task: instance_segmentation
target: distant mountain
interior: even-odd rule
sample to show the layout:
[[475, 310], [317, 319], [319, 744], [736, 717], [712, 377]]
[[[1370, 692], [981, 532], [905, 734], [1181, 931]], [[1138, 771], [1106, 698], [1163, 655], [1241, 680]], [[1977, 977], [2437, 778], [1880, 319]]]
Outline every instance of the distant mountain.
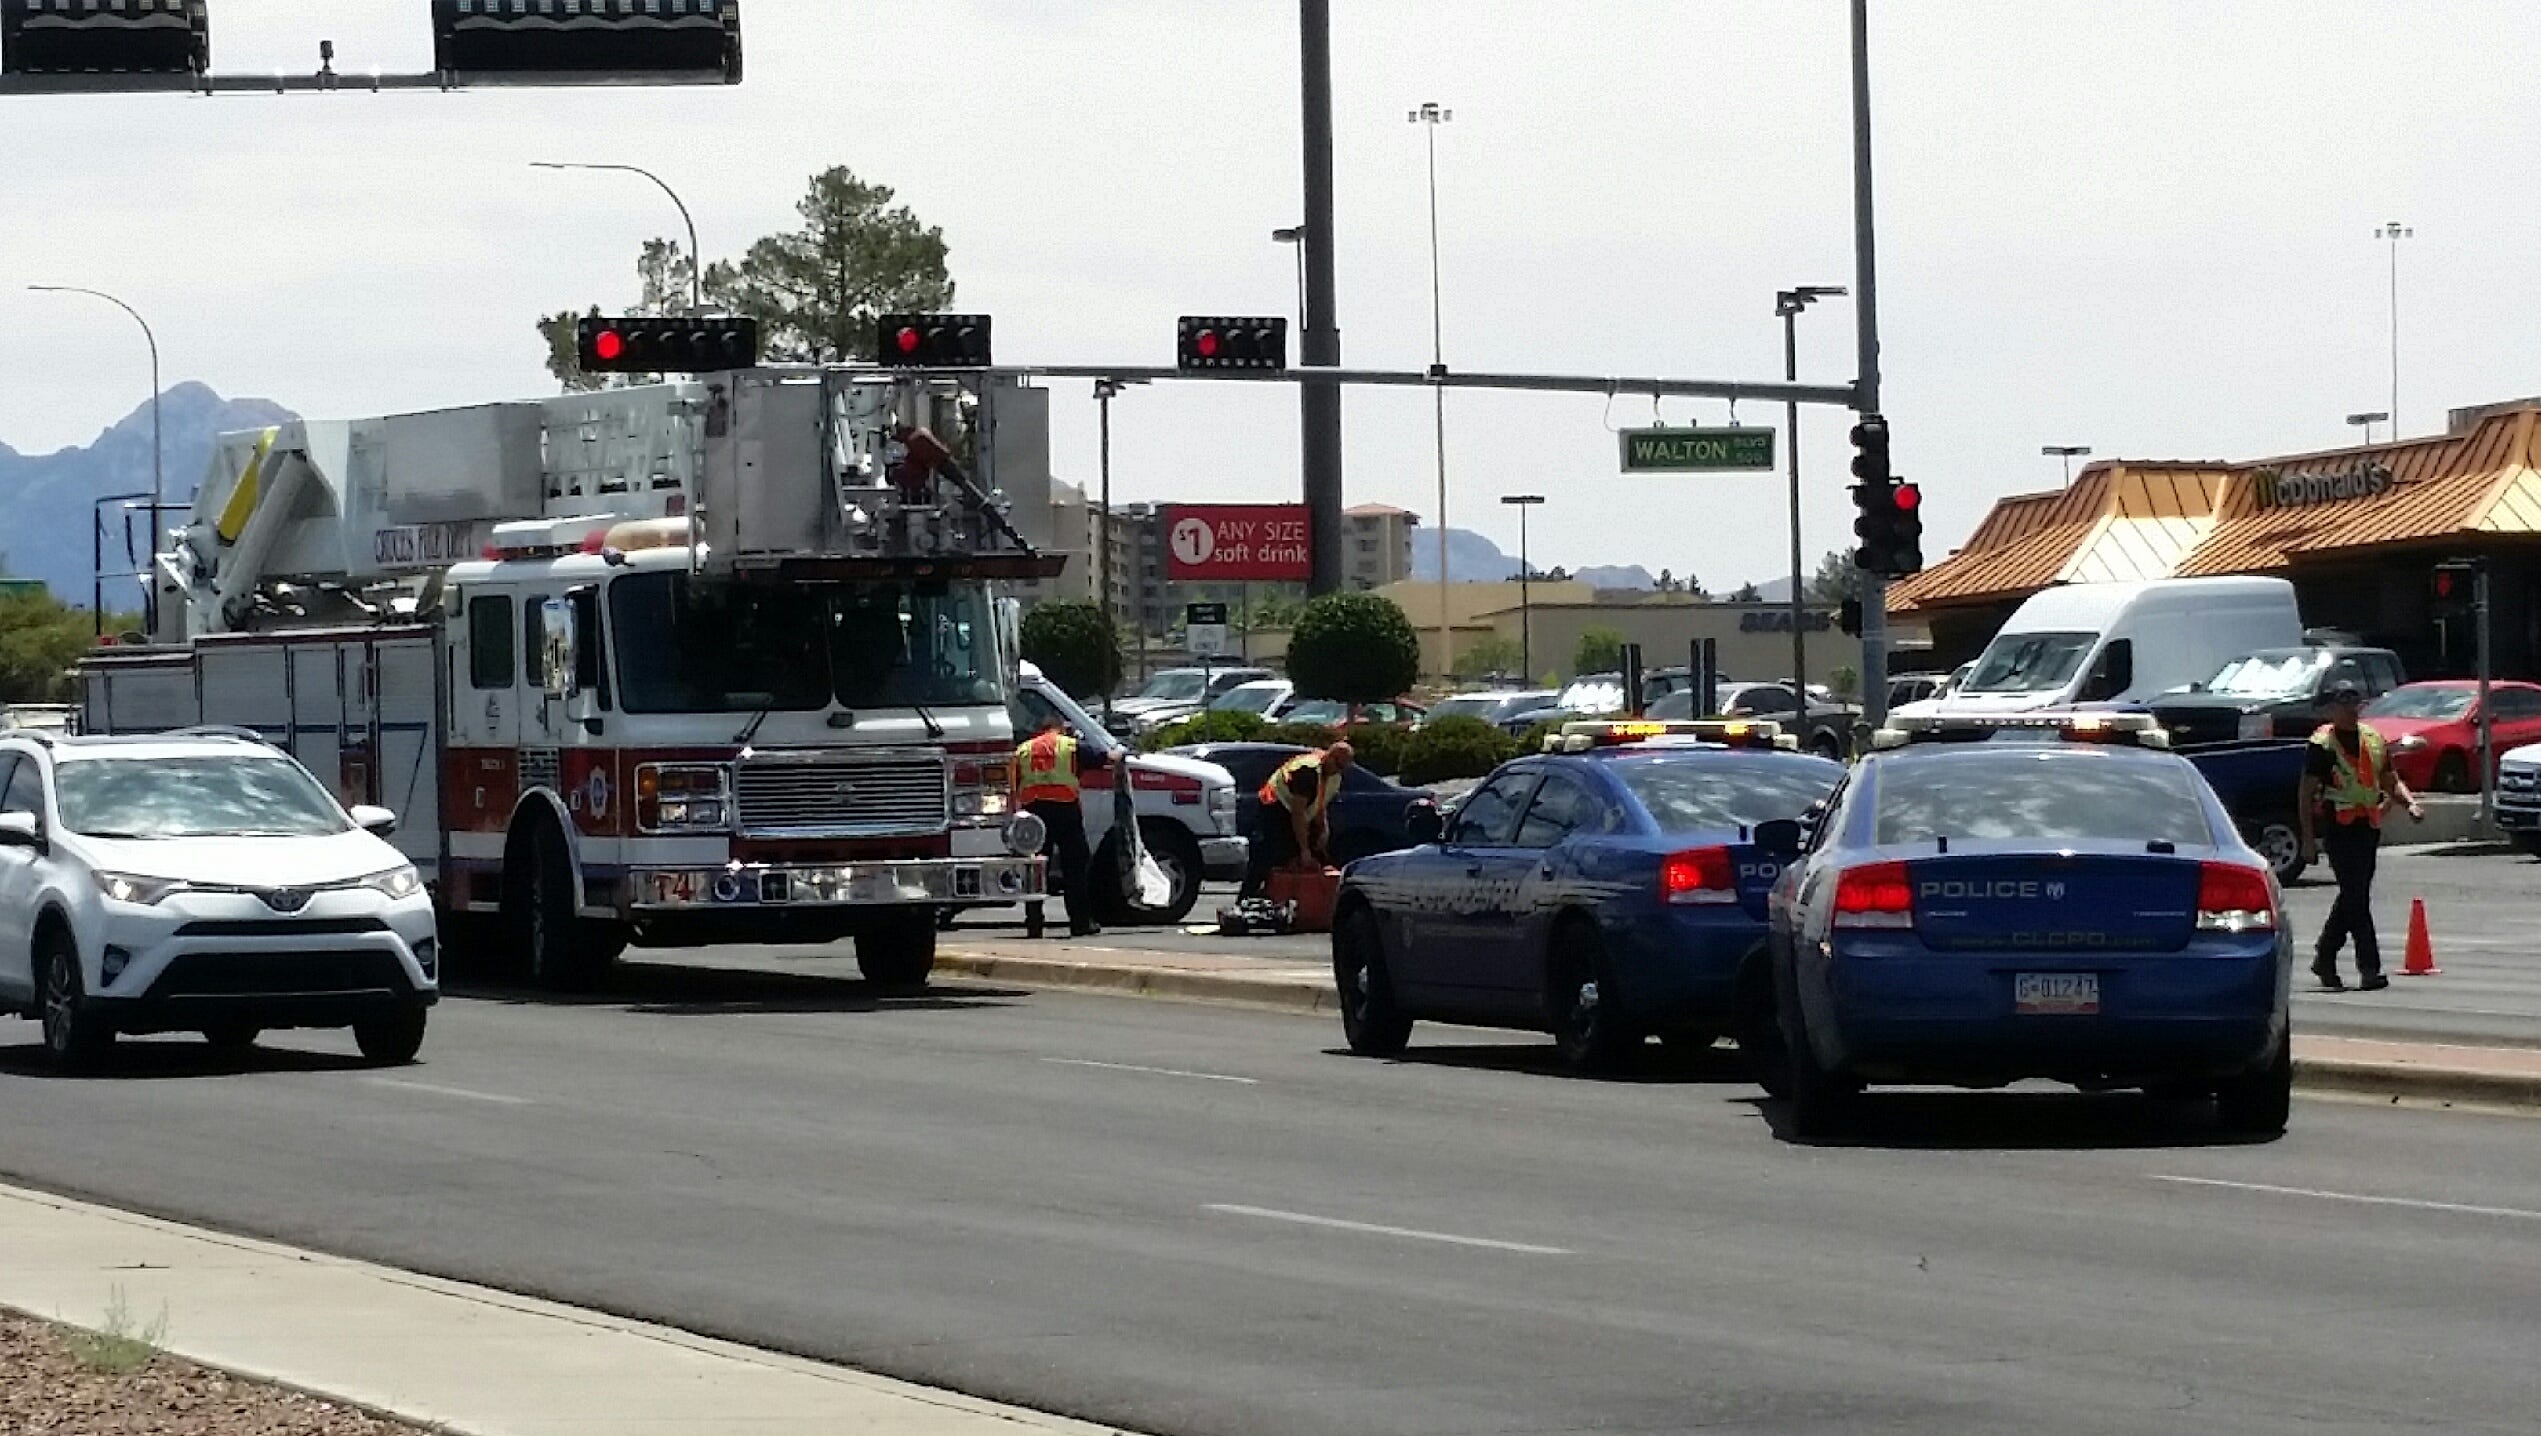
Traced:
[[[1518, 557], [1505, 553], [1488, 536], [1451, 526], [1446, 531], [1451, 578], [1458, 582], [1483, 582], [1515, 580], [1521, 566]], [[1634, 566], [1594, 566], [1571, 571], [1569, 576], [1597, 588], [1649, 590], [1655, 588], [1655, 579], [1645, 568]], [[1412, 578], [1433, 582], [1438, 578], [1437, 541], [1434, 534], [1416, 534], [1412, 546]], [[1542, 556], [1530, 555], [1540, 574], [1555, 565]]]
[[[92, 514], [96, 500], [113, 494], [148, 494], [152, 475], [152, 408], [146, 402], [89, 444], [44, 455], [25, 455], [0, 442], [0, 510], [11, 520], [0, 532], [0, 574], [43, 580], [58, 598], [87, 606], [92, 592]], [[187, 381], [162, 392], [164, 502], [187, 505], [209, 464], [215, 440], [221, 433], [270, 426], [298, 416], [265, 399], [225, 399], [203, 383]], [[108, 567], [125, 568], [119, 527], [110, 513]], [[126, 582], [108, 593], [108, 603], [127, 607], [136, 600], [137, 588]], [[148, 527], [135, 517], [135, 543], [146, 561]]]

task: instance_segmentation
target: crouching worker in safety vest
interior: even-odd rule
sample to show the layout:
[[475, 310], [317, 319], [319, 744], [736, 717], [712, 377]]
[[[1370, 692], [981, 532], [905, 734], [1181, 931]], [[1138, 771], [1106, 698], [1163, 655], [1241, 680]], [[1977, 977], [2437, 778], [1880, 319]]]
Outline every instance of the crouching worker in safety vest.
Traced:
[[2384, 810], [2393, 799], [2404, 805], [2412, 818], [2422, 817], [2421, 805], [2389, 765], [2383, 737], [2357, 720], [2365, 696], [2359, 686], [2340, 682], [2328, 694], [2333, 720], [2313, 733], [2299, 804], [2304, 862], [2325, 852], [2337, 885], [2337, 894], [2315, 949], [2312, 970], [2326, 991], [2345, 988], [2336, 963], [2341, 948], [2352, 935], [2362, 990], [2387, 989], [2370, 904]]
[[1283, 763], [1260, 788], [1248, 811], [1248, 868], [1238, 899], [1263, 897], [1269, 875], [1280, 867], [1306, 860], [1322, 866], [1330, 864], [1328, 809], [1355, 757], [1346, 740], [1319, 751], [1305, 752]]
[[1045, 852], [1055, 850], [1071, 936], [1098, 934], [1089, 849], [1083, 822], [1077, 739], [1065, 730], [1064, 717], [1054, 712], [1045, 715], [1039, 732], [1016, 750], [1013, 767], [1013, 786], [1018, 804], [1044, 822], [1047, 834]]

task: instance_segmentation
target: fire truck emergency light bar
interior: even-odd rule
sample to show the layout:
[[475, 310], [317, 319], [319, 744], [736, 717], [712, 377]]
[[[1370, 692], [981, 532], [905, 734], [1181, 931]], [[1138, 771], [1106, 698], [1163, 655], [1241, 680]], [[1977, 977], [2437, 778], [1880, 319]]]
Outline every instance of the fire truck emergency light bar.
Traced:
[[1550, 753], [1583, 753], [1599, 748], [1632, 745], [1664, 746], [1667, 739], [1689, 740], [1703, 744], [1797, 751], [1797, 738], [1783, 733], [1777, 722], [1753, 720], [1626, 720], [1570, 722], [1544, 740], [1543, 751]]
[[1921, 743], [1986, 741], [2008, 735], [2055, 741], [2168, 749], [2169, 737], [2153, 715], [2144, 713], [2054, 713], [1971, 716], [1895, 717], [1891, 726], [1873, 734], [1873, 748], [1885, 750]]

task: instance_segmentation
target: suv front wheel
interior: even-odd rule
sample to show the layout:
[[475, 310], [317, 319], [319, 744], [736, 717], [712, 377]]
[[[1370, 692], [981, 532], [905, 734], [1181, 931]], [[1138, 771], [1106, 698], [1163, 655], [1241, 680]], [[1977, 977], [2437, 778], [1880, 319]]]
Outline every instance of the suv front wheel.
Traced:
[[42, 1033], [48, 1056], [57, 1067], [74, 1070], [92, 1065], [111, 1049], [117, 1033], [92, 1007], [85, 992], [76, 949], [68, 937], [57, 930], [40, 941], [38, 950], [43, 976], [41, 1014]]

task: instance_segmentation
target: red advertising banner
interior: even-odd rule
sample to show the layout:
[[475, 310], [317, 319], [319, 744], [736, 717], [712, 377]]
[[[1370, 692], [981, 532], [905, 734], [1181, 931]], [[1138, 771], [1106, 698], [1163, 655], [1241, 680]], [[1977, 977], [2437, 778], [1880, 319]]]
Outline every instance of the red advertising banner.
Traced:
[[1168, 579], [1179, 581], [1304, 581], [1310, 575], [1308, 509], [1302, 504], [1283, 505], [1168, 505], [1163, 509]]

